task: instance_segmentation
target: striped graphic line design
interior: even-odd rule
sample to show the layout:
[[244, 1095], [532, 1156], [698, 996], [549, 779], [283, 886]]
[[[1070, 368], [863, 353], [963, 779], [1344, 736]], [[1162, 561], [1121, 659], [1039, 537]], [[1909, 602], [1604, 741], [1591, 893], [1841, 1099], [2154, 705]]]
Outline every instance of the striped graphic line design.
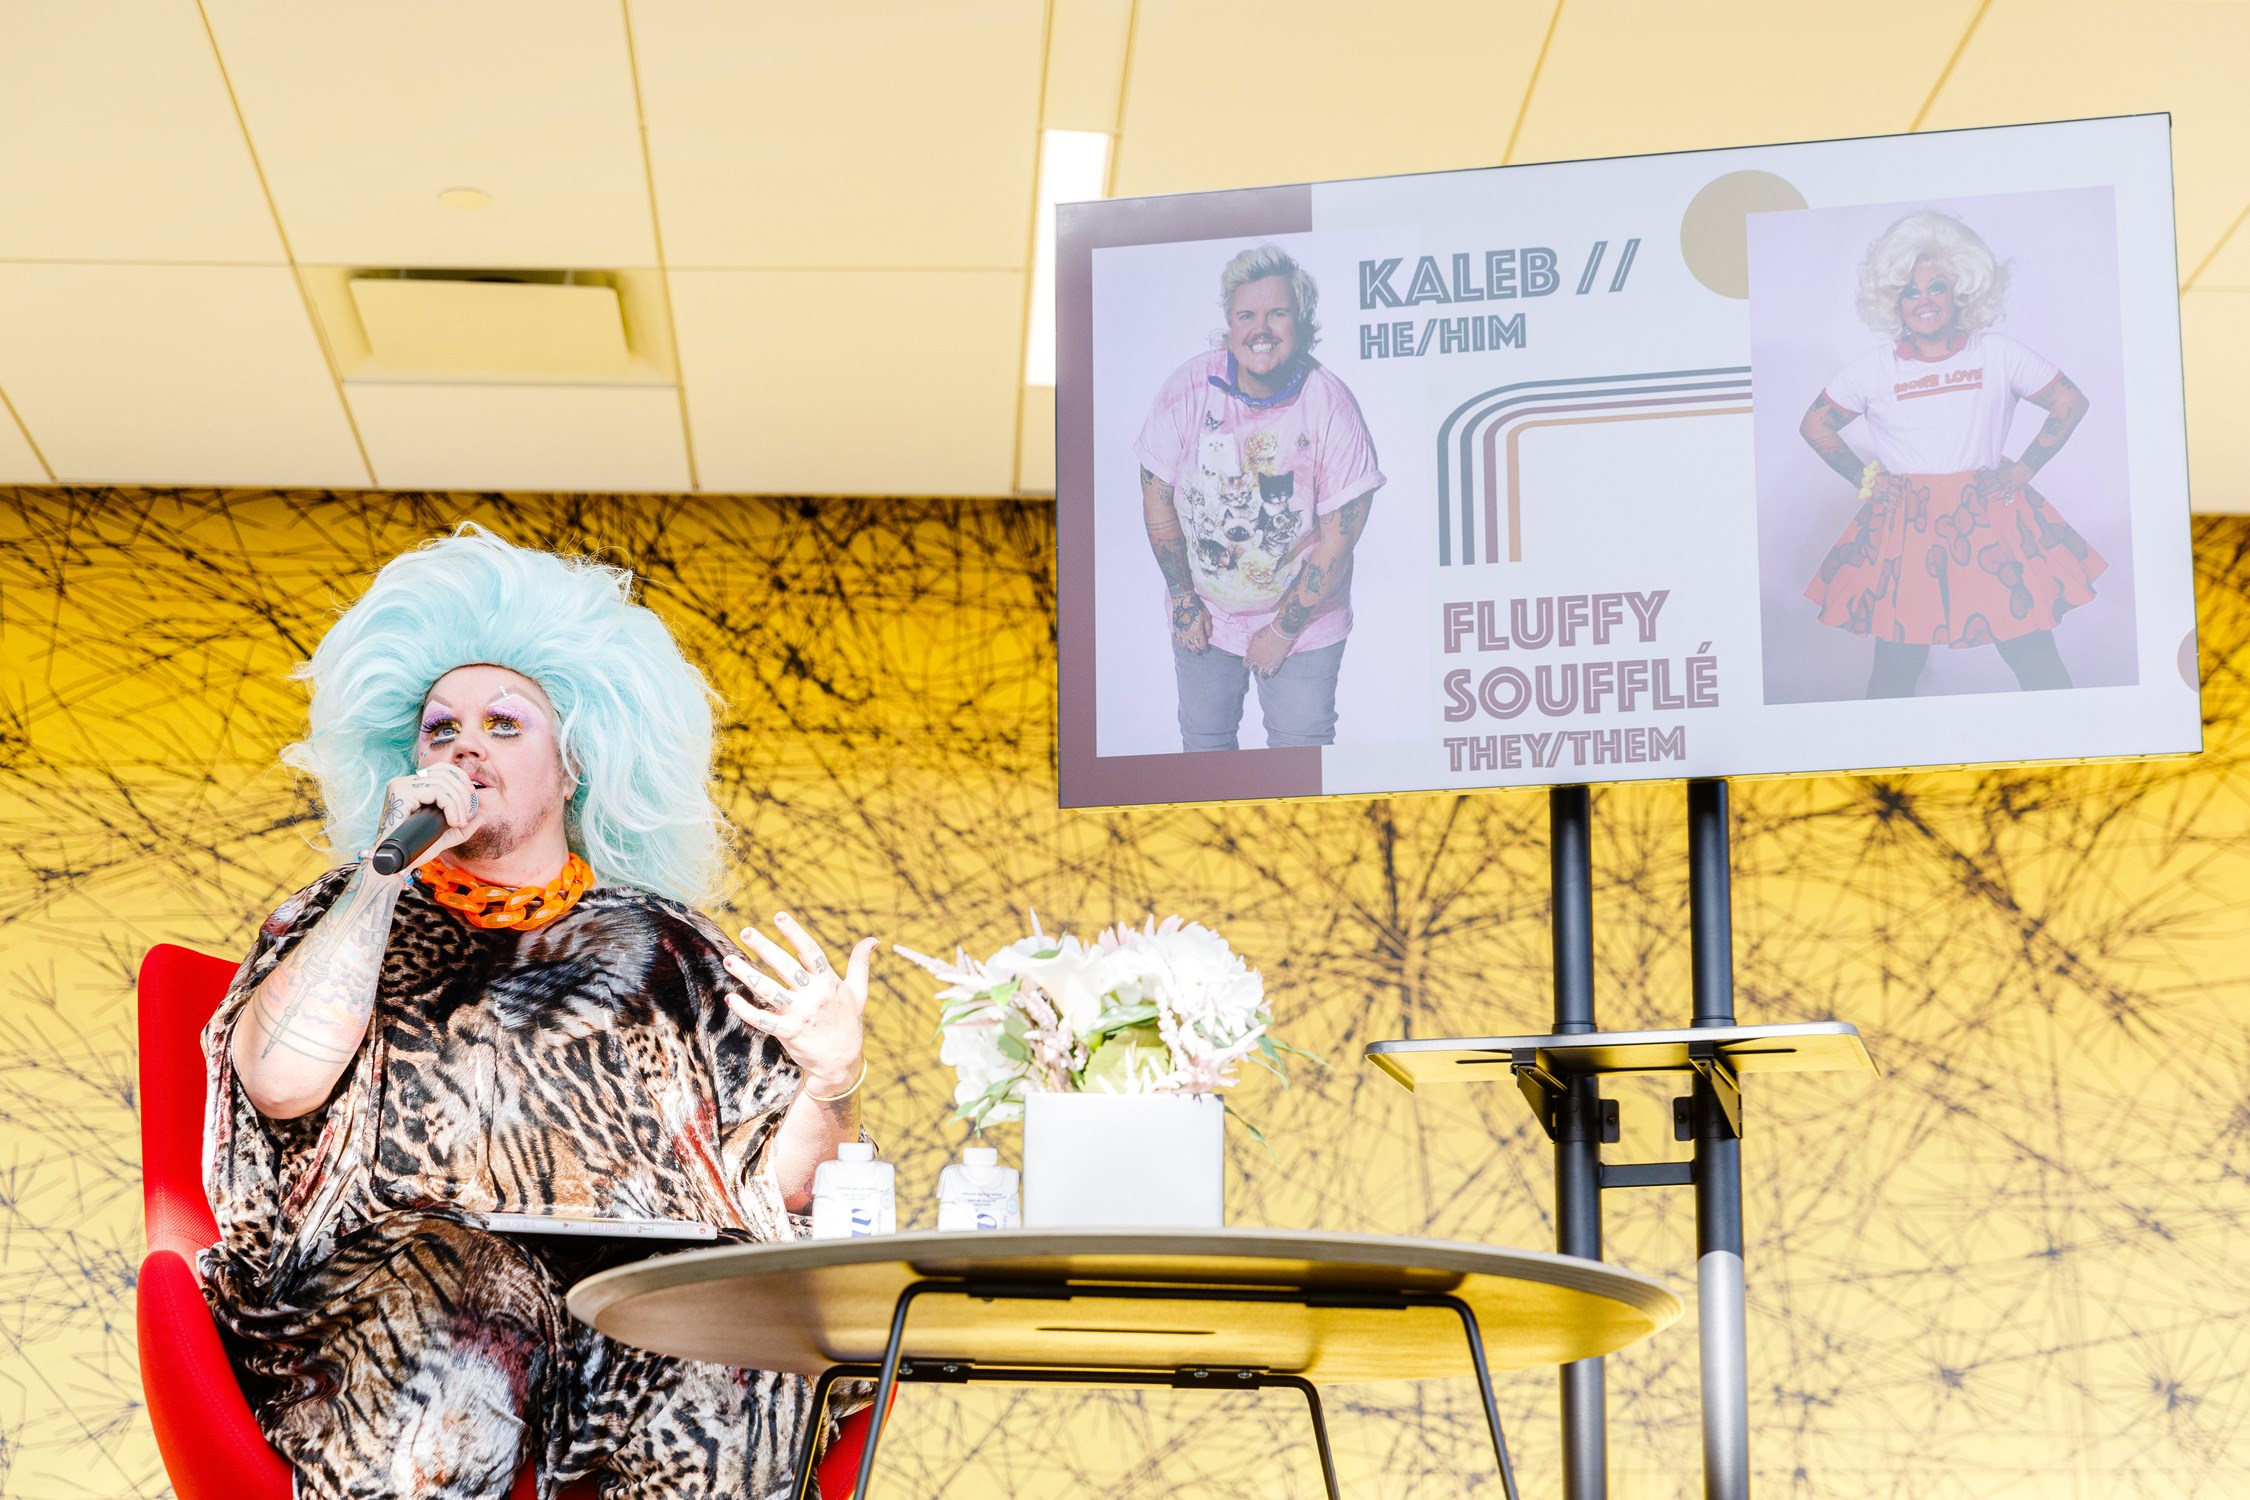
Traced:
[[1497, 449], [1504, 432], [1518, 425], [1558, 425], [1556, 420], [1580, 414], [1613, 413], [1607, 420], [1630, 420], [1635, 414], [1681, 416], [1746, 411], [1750, 393], [1750, 368], [1737, 366], [1518, 382], [1484, 391], [1457, 406], [1439, 427], [1437, 460], [1438, 546], [1441, 567], [1502, 561], [1504, 533], [1507, 560], [1519, 560], [1521, 519], [1516, 486], [1516, 442], [1510, 436], [1504, 470]]

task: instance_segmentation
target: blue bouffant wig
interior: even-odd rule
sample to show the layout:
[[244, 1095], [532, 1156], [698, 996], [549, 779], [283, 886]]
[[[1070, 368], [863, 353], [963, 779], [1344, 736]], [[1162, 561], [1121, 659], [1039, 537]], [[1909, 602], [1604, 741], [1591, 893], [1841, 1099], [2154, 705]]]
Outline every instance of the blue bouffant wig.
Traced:
[[629, 571], [511, 545], [472, 523], [384, 565], [359, 601], [343, 613], [295, 675], [312, 683], [309, 734], [284, 752], [285, 762], [316, 777], [325, 809], [327, 838], [342, 853], [367, 848], [377, 836], [386, 782], [412, 769], [423, 704], [435, 681], [457, 667], [474, 664], [502, 666], [536, 682], [558, 714], [557, 736], [567, 772], [580, 778], [566, 812], [566, 837], [603, 883], [628, 885], [693, 904], [712, 894], [725, 825], [711, 797], [714, 693], [654, 613], [632, 602]]

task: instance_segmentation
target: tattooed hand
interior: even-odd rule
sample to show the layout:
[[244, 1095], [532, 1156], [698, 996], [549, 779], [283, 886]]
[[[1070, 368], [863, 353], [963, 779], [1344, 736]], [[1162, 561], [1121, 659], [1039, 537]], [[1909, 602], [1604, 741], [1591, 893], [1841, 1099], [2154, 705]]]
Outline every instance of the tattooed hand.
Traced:
[[1868, 492], [1868, 499], [1875, 504], [1895, 504], [1902, 501], [1909, 487], [1907, 477], [1884, 470], [1880, 470], [1862, 483]]
[[1275, 675], [1285, 663], [1294, 646], [1293, 638], [1282, 635], [1270, 625], [1261, 630], [1253, 637], [1244, 654], [1244, 661], [1249, 670], [1261, 677], [1269, 678]]
[[807, 1093], [836, 1096], [851, 1089], [860, 1078], [863, 1061], [863, 1014], [868, 1000], [869, 962], [878, 940], [865, 937], [854, 947], [841, 976], [834, 970], [821, 947], [793, 917], [783, 912], [774, 921], [796, 952], [792, 954], [754, 928], [742, 929], [739, 940], [762, 960], [771, 974], [760, 972], [738, 953], [726, 955], [725, 968], [761, 1002], [756, 1006], [737, 992], [726, 992], [727, 1006], [747, 1025], [774, 1037], [803, 1073]]
[[1191, 654], [1200, 655], [1208, 649], [1210, 642], [1210, 618], [1206, 607], [1198, 594], [1172, 595], [1169, 602], [1172, 637], [1176, 645]]
[[2032, 476], [2032, 469], [2020, 462], [2009, 462], [1990, 469], [1976, 470], [1974, 481], [1980, 494], [1987, 499], [1999, 499], [2028, 485]]
[[436, 763], [388, 782], [382, 828], [386, 834], [411, 812], [423, 806], [436, 806], [445, 814], [446, 826], [422, 857], [430, 859], [471, 837], [477, 830], [479, 791], [470, 773], [454, 763]]

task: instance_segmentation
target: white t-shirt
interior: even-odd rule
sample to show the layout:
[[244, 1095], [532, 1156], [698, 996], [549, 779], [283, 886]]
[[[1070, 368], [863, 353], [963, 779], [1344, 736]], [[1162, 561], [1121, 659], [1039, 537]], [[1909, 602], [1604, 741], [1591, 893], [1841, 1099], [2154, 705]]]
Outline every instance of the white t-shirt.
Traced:
[[2016, 341], [1994, 332], [1971, 333], [1959, 350], [1944, 361], [1932, 363], [1901, 355], [1895, 346], [1871, 351], [1843, 368], [1824, 388], [1832, 403], [1865, 417], [1878, 461], [1887, 472], [1903, 474], [1950, 474], [1994, 467], [2003, 461], [2003, 446], [2018, 400], [2043, 391], [2060, 373], [2057, 366]]

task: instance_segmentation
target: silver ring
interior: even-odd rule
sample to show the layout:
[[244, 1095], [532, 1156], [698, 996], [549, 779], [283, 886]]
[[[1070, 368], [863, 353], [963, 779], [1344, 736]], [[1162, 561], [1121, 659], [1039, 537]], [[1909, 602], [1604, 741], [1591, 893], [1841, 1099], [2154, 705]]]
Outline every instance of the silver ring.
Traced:
[[427, 767], [420, 767], [414, 773], [415, 779], [422, 780], [427, 780], [429, 773]]

